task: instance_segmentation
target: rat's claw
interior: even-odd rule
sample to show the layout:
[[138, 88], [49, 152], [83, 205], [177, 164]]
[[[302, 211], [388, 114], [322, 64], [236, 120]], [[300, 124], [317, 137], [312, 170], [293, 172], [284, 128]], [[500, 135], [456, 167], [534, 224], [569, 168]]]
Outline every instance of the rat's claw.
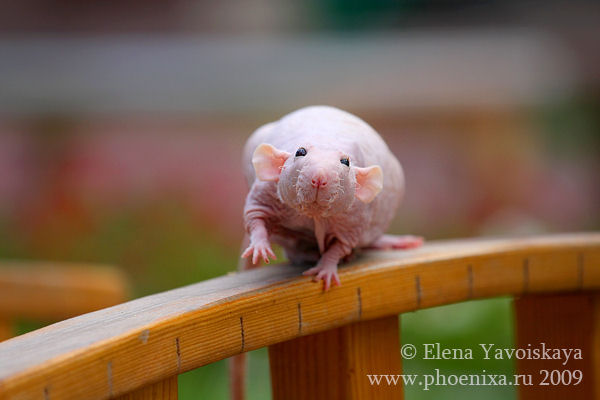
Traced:
[[318, 265], [303, 272], [305, 276], [313, 275], [313, 281], [316, 282], [323, 280], [323, 290], [326, 291], [330, 288], [332, 283], [336, 286], [340, 286], [341, 284], [337, 271], [337, 265], [329, 266], [320, 266]]
[[257, 264], [258, 260], [259, 252], [259, 250], [256, 246], [253, 250], [252, 262], [253, 264]]
[[323, 280], [323, 290], [326, 291], [329, 289], [331, 280], [331, 275], [326, 272], [328, 271], [322, 270], [313, 278], [313, 281]]
[[332, 283], [336, 286], [340, 285], [339, 275], [338, 277], [337, 271], [323, 270], [317, 274], [315, 278], [313, 278], [314, 281], [323, 280], [323, 290], [327, 292], [330, 288]]
[[318, 273], [321, 270], [320, 267], [316, 267], [318, 266], [311, 268], [303, 272], [303, 275], [306, 276], [314, 275]]
[[266, 249], [262, 248], [261, 250], [260, 248], [260, 254], [263, 260], [266, 264], [269, 264], [270, 262], [268, 253]]
[[276, 255], [275, 254], [271, 248], [270, 246], [267, 246], [265, 250], [266, 250], [266, 254], [275, 260], [277, 259]]
[[242, 252], [241, 258], [246, 258], [252, 253], [253, 249], [254, 248], [250, 245], [248, 248], [247, 247], [243, 253]]
[[269, 257], [276, 259], [276, 257], [268, 242], [269, 241], [262, 241], [258, 243], [251, 243], [249, 247], [242, 253], [242, 258], [246, 258], [252, 254], [252, 264], [257, 264], [260, 257], [267, 265], [270, 261]]
[[333, 280], [333, 281], [335, 284], [335, 286], [341, 286], [341, 282], [338, 274], [336, 269], [332, 276]]

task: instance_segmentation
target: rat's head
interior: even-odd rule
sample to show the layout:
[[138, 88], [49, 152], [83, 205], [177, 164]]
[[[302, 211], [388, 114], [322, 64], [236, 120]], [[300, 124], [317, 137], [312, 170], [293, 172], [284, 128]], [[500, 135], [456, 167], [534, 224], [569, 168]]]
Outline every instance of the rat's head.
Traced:
[[347, 211], [356, 199], [365, 203], [371, 202], [383, 188], [383, 176], [381, 168], [376, 165], [362, 168], [354, 165], [353, 160], [349, 155], [337, 150], [323, 149], [313, 146], [307, 145], [297, 148], [294, 154], [276, 148], [269, 144], [263, 143], [256, 148], [252, 161], [258, 180], [277, 182], [278, 195], [284, 203], [310, 217], [326, 217]]

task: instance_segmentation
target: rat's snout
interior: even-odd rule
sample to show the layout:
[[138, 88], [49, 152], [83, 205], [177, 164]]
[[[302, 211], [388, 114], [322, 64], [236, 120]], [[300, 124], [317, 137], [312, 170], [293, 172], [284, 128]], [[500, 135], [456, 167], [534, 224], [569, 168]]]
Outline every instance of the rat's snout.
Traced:
[[327, 186], [328, 182], [328, 178], [324, 172], [320, 171], [313, 175], [313, 176], [311, 180], [311, 183], [314, 188], [318, 188]]
[[296, 169], [291, 168], [283, 172], [296, 172], [294, 184], [287, 187], [285, 191], [280, 189], [283, 201], [298, 209], [304, 214], [312, 217], [317, 216], [325, 217], [347, 210], [355, 197], [351, 185], [353, 181], [347, 178], [348, 168], [339, 161], [339, 155], [315, 151], [311, 153], [309, 148], [309, 153], [303, 158], [297, 159], [298, 163], [302, 162], [301, 167]]

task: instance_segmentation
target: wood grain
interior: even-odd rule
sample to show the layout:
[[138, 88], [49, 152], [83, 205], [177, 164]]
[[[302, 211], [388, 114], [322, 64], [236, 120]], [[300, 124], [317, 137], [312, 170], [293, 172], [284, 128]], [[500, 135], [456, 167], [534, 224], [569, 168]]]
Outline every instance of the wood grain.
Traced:
[[600, 288], [600, 233], [586, 233], [515, 239], [463, 240], [430, 243], [415, 250], [365, 253], [340, 271], [342, 286], [323, 293], [320, 285], [301, 275], [302, 268], [281, 265], [271, 266], [219, 278], [140, 299], [70, 319], [22, 336], [0, 343], [0, 399], [19, 398], [43, 398], [44, 392], [53, 400], [74, 398], [101, 399], [130, 392], [146, 385], [239, 353], [335, 328], [361, 320], [375, 319], [417, 309], [477, 298], [549, 291], [574, 291]]
[[164, 380], [148, 385], [127, 394], [117, 397], [116, 400], [178, 400], [178, 382], [177, 375]]
[[269, 347], [269, 356], [273, 399], [277, 400], [380, 399], [403, 399], [403, 385], [371, 385], [366, 374], [402, 374], [402, 366], [399, 341], [399, 318], [395, 315], [373, 320], [353, 323], [342, 327], [276, 344]]
[[62, 263], [19, 262], [0, 262], [0, 314], [8, 318], [13, 317], [49, 320], [61, 320], [121, 303], [127, 299], [127, 291], [126, 279], [117, 268]]
[[[572, 294], [530, 295], [515, 299], [516, 337], [516, 347], [523, 349], [542, 349], [542, 342], [547, 349], [581, 349], [583, 359], [577, 359], [573, 354], [565, 365], [565, 359], [545, 359], [530, 357], [517, 360], [517, 373], [531, 375], [533, 385], [520, 385], [518, 388], [520, 400], [560, 400], [564, 399], [577, 400], [598, 399], [600, 394], [596, 392], [600, 378], [598, 361], [600, 330], [599, 320], [600, 312], [600, 293], [594, 292]], [[567, 374], [577, 370], [582, 371], [583, 379], [580, 384], [562, 384], [569, 378], [565, 376], [564, 380], [548, 378], [543, 371], [563, 371]], [[542, 385], [542, 381], [550, 385]]]

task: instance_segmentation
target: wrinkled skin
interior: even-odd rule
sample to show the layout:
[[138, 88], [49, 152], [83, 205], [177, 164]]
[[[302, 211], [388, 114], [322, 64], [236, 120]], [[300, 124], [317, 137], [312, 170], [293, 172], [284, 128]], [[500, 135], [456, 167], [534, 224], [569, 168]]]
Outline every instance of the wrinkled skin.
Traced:
[[314, 106], [301, 109], [285, 116], [280, 120], [261, 127], [248, 139], [244, 151], [245, 175], [251, 188], [246, 200], [244, 215], [247, 247], [241, 256], [247, 259], [244, 268], [251, 268], [262, 260], [266, 263], [275, 256], [271, 248], [271, 242], [281, 245], [290, 261], [296, 264], [317, 264], [303, 272], [317, 281], [322, 280], [325, 291], [332, 285], [340, 285], [337, 267], [340, 261], [350, 256], [355, 248], [376, 248], [385, 249], [418, 247], [422, 242], [422, 238], [411, 236], [389, 236], [384, 233], [395, 214], [404, 193], [404, 178], [400, 164], [377, 133], [367, 124], [355, 116], [335, 108], [323, 106]]

